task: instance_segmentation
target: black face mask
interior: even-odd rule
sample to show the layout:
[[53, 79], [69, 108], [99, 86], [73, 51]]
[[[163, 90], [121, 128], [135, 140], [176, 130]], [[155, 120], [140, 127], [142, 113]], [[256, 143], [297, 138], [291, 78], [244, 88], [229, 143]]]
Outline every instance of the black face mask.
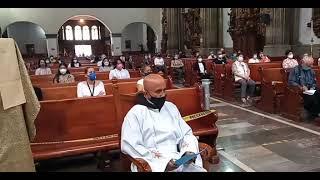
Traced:
[[150, 101], [154, 104], [157, 109], [161, 110], [161, 109], [163, 106], [166, 100], [166, 96], [158, 98], [152, 97], [150, 97], [152, 98], [148, 100]]

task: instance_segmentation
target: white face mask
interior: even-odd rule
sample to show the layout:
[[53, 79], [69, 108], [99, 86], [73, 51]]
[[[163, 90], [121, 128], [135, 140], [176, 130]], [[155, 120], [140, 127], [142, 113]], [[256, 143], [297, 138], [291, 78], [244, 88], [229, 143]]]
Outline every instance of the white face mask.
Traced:
[[201, 62], [202, 62], [202, 58], [199, 58], [198, 61]]
[[253, 58], [256, 59], [257, 59], [257, 55], [254, 55]]
[[221, 54], [217, 56], [220, 58], [222, 58], [224, 56]]
[[51, 62], [47, 60], [46, 63], [49, 64]]
[[63, 69], [65, 68], [59, 70], [61, 74], [64, 74], [62, 75], [66, 74], [67, 70], [68, 69]]
[[292, 59], [293, 58], [293, 54], [289, 54], [288, 57], [288, 58]]
[[176, 56], [175, 55], [174, 59], [178, 59], [180, 57]]
[[104, 65], [107, 66], [109, 65], [109, 62], [104, 62]]
[[238, 61], [242, 62], [243, 61], [243, 57], [239, 56], [241, 57], [238, 57]]
[[74, 63], [77, 63], [77, 60], [73, 60]]

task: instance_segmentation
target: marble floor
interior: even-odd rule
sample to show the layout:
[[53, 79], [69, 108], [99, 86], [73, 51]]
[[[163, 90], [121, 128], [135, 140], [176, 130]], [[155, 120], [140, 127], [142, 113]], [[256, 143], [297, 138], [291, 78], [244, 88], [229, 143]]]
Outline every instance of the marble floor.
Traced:
[[[310, 171], [308, 172], [320, 171], [320, 127], [314, 125], [309, 123], [296, 123], [279, 116], [265, 113], [258, 110], [253, 107], [247, 108], [241, 108], [237, 102], [230, 103], [217, 99], [211, 98], [211, 108], [218, 111], [219, 118], [217, 122], [219, 130], [219, 136], [217, 142], [218, 151], [220, 158], [220, 163], [212, 166], [209, 172], [281, 172]], [[64, 172], [117, 172], [122, 171], [119, 160], [118, 151], [110, 152], [113, 156], [110, 167], [103, 170], [97, 169], [97, 160], [93, 154], [89, 154], [80, 156], [52, 160], [40, 162], [37, 167], [37, 171]]]

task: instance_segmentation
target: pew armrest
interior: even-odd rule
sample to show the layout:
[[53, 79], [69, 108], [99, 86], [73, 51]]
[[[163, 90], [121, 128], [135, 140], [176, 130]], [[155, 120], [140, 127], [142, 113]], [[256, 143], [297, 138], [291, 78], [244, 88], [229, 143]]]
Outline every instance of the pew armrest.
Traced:
[[[214, 152], [213, 148], [207, 144], [199, 142], [199, 151], [206, 149], [200, 154], [204, 165], [204, 168], [208, 170], [209, 166], [207, 165], [213, 156]], [[139, 172], [152, 172], [151, 168], [147, 162], [147, 161], [144, 160], [140, 158], [132, 158], [131, 156], [124, 154], [123, 154], [130, 162], [137, 166]]]

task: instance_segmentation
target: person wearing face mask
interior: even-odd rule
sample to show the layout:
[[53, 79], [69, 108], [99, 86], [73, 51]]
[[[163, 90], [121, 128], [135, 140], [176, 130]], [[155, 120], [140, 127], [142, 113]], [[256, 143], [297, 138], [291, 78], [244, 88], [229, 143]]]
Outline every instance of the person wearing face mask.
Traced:
[[181, 83], [182, 83], [182, 82], [184, 71], [184, 65], [181, 59], [180, 59], [178, 54], [177, 54], [175, 55], [173, 60], [171, 60], [171, 68], [173, 68], [173, 73], [177, 74], [177, 79], [175, 79]]
[[[243, 102], [242, 106], [246, 106], [251, 105], [252, 101], [251, 98], [254, 94], [255, 88], [255, 83], [250, 77], [250, 70], [248, 66], [245, 62], [243, 62], [244, 59], [242, 54], [240, 54], [237, 61], [235, 61], [232, 65], [232, 71], [234, 75], [235, 81], [236, 82], [240, 84], [241, 84], [241, 101]], [[247, 91], [248, 89], [248, 93]]]
[[45, 61], [47, 67], [52, 67], [53, 64], [51, 63], [50, 58], [46, 58]]
[[[124, 118], [121, 133], [121, 150], [123, 153], [135, 158], [140, 158], [146, 160], [150, 166], [152, 172], [207, 172], [203, 167], [201, 155], [199, 155], [192, 159], [184, 165], [177, 167], [174, 159], [178, 159], [185, 154], [190, 155], [199, 152], [198, 141], [189, 125], [184, 121], [177, 107], [172, 103], [166, 100], [166, 84], [164, 79], [160, 75], [154, 74], [150, 74], [144, 78], [144, 87], [145, 91], [137, 96], [137, 104], [131, 108]], [[137, 167], [133, 164], [131, 166], [131, 171], [136, 172], [138, 171]]]
[[160, 53], [158, 53], [156, 58], [154, 59], [154, 63], [156, 72], [161, 72], [159, 71], [165, 72], [165, 66], [164, 59], [162, 58]]
[[193, 68], [194, 72], [195, 70], [201, 78], [202, 79], [209, 79], [209, 75], [207, 73], [206, 66], [204, 62], [203, 61], [202, 56], [199, 55], [197, 58], [197, 62], [195, 64], [194, 62]]
[[119, 60], [116, 65], [116, 68], [110, 71], [109, 76], [109, 78], [110, 80], [115, 79], [128, 79], [130, 78], [130, 74], [129, 74], [128, 70], [124, 69], [123, 64], [120, 60]]
[[41, 59], [39, 61], [39, 67], [36, 69], [35, 74], [36, 75], [47, 75], [52, 74], [51, 70], [48, 66], [47, 68], [47, 64], [45, 60]]
[[319, 121], [320, 111], [320, 97], [319, 88], [317, 87], [316, 76], [315, 72], [312, 68], [314, 62], [313, 58], [306, 56], [308, 57], [304, 57], [301, 61], [301, 64], [293, 68], [289, 75], [288, 82], [290, 86], [295, 86], [300, 88], [303, 92], [304, 108], [304, 112], [301, 114], [303, 119], [307, 120], [311, 120], [316, 118], [318, 122]]
[[134, 64], [131, 54], [128, 59], [125, 63], [125, 67], [128, 69], [134, 69]]
[[101, 81], [96, 80], [96, 74], [94, 68], [90, 67], [85, 70], [85, 71], [87, 79], [86, 81], [80, 82], [78, 83], [77, 88], [77, 96], [78, 98], [85, 97], [102, 96], [106, 95], [106, 94], [103, 82]]
[[254, 56], [253, 57], [249, 59], [248, 63], [260, 63], [260, 59], [258, 57], [256, 53], [252, 55]]
[[61, 63], [59, 66], [58, 71], [55, 76], [53, 80], [53, 83], [71, 83], [75, 82], [74, 76], [71, 74], [70, 73], [68, 69], [67, 70], [67, 65], [65, 63]]
[[148, 65], [146, 65], [141, 68], [142, 69], [142, 73], [141, 73], [143, 78], [137, 81], [137, 92], [143, 92], [144, 90], [143, 81], [144, 83], [144, 78], [150, 74], [152, 74], [152, 68]]
[[216, 58], [212, 61], [216, 64], [226, 64], [227, 62], [227, 61], [226, 57], [224, 57], [221, 51], [217, 51], [219, 52], [216, 54], [218, 54], [217, 58]]
[[298, 66], [298, 63], [296, 59], [294, 59], [293, 52], [291, 50], [287, 50], [289, 51], [285, 51], [287, 52], [285, 53], [287, 57], [284, 61], [283, 59], [282, 67], [286, 70], [290, 70], [289, 71], [295, 67]]
[[151, 60], [148, 55], [149, 54], [145, 54], [144, 57], [143, 61], [141, 65], [142, 68], [144, 65], [150, 65]]
[[114, 68], [111, 64], [107, 58], [105, 58], [102, 63], [100, 67], [99, 68], [99, 72], [107, 72], [113, 70]]
[[261, 63], [267, 63], [272, 61], [265, 55], [264, 54], [261, 50], [258, 54], [258, 59], [259, 59]]
[[212, 60], [217, 58], [213, 51], [211, 51], [210, 54], [207, 59], [212, 59]]
[[75, 67], [76, 68], [81, 67], [81, 63], [79, 62], [78, 62], [77, 58], [73, 58], [73, 59], [69, 65], [68, 64], [68, 68], [74, 68]]

